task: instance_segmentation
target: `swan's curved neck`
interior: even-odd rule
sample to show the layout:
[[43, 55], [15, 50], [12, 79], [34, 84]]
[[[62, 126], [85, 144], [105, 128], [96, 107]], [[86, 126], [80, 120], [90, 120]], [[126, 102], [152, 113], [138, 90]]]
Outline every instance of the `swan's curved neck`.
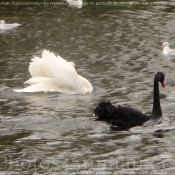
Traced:
[[153, 105], [152, 116], [153, 118], [157, 118], [162, 117], [162, 112], [160, 104], [159, 91], [159, 82], [155, 77], [154, 82], [154, 90]]

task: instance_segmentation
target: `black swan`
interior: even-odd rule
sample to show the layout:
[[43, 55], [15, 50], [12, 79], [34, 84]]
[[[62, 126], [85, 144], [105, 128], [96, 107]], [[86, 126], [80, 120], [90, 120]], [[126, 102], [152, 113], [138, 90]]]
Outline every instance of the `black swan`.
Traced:
[[119, 128], [128, 128], [136, 126], [141, 125], [145, 122], [152, 118], [154, 118], [154, 119], [162, 117], [162, 112], [160, 104], [159, 93], [159, 82], [161, 83], [162, 87], [165, 87], [165, 77], [164, 73], [160, 72], [157, 72], [154, 79], [154, 89], [153, 104], [153, 108], [151, 116], [148, 116], [137, 110], [133, 108], [125, 107], [118, 105], [120, 106], [115, 106], [113, 105], [109, 102], [101, 102], [94, 110], [94, 115], [98, 117], [96, 120], [106, 121], [107, 122], [112, 123], [112, 125], [116, 125]]

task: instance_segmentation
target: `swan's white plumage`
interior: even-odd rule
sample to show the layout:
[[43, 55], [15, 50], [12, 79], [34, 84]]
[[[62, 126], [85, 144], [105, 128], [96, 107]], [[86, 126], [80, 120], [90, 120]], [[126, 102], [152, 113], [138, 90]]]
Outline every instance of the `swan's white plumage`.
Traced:
[[[38, 57], [34, 57], [32, 60], [31, 58], [32, 62], [30, 62], [29, 68], [29, 72], [32, 77], [54, 77], [51, 72], [48, 68], [48, 67], [45, 62], [44, 59]], [[43, 52], [45, 52], [44, 50]]]
[[21, 25], [21, 24], [16, 23], [10, 24], [5, 24], [7, 23], [3, 20], [0, 20], [0, 30], [8, 30], [14, 28], [15, 28]]
[[29, 71], [32, 77], [27, 82], [26, 80], [25, 84], [29, 84], [30, 86], [20, 90], [14, 90], [17, 92], [32, 92], [45, 91], [43, 92], [50, 91], [57, 91], [62, 93], [75, 94], [84, 94], [92, 91], [93, 89], [92, 85], [91, 84], [88, 80], [81, 76], [77, 74], [74, 63], [70, 62], [68, 62], [61, 57], [59, 56], [54, 56], [56, 55], [50, 52], [51, 51], [44, 50], [42, 54], [42, 58], [36, 57], [33, 58], [32, 61], [29, 66]]
[[169, 43], [167, 42], [165, 42], [162, 44], [163, 48], [163, 55], [175, 55], [175, 49], [171, 49], [169, 46]]
[[82, 8], [83, 4], [83, 1], [81, 0], [65, 0], [68, 2], [69, 6], [78, 8]]

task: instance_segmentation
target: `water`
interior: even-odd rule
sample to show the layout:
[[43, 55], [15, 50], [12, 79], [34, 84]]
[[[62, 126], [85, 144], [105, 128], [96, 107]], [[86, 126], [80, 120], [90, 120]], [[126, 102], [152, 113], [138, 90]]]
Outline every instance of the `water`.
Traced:
[[[130, 6], [96, 6], [89, 5], [79, 9], [70, 7], [66, 5], [58, 6], [1, 6], [0, 17], [10, 23], [19, 22], [21, 26], [13, 30], [0, 32], [0, 75], [0, 105], [0, 171], [13, 171], [17, 172], [26, 171], [30, 174], [45, 174], [50, 172], [73, 174], [132, 174], [175, 174], [175, 153], [175, 114], [174, 70], [175, 64], [174, 57], [166, 57], [162, 55], [162, 42], [169, 41], [175, 47], [174, 40], [175, 18], [174, 1], [169, 1], [169, 5], [150, 6], [146, 5]], [[85, 77], [92, 83], [94, 90], [91, 94], [81, 95], [68, 95], [55, 93], [18, 94], [12, 90], [24, 87], [23, 83], [29, 78], [28, 65], [33, 55], [40, 56], [43, 49], [47, 49], [61, 56], [67, 60], [75, 62], [77, 71], [81, 75]], [[104, 122], [93, 120], [93, 110], [101, 100], [109, 100], [114, 104], [129, 105], [149, 114], [152, 108], [153, 77], [157, 71], [163, 71], [166, 76], [166, 88], [160, 88], [161, 105], [163, 113], [163, 118], [155, 122], [151, 122], [145, 126], [135, 127], [126, 131], [114, 131]]]

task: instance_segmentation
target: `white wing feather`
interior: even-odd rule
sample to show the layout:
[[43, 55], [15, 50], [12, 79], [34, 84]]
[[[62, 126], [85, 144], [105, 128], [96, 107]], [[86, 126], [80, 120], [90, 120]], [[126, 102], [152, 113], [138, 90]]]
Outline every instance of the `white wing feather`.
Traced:
[[42, 56], [42, 58], [48, 67], [52, 74], [57, 80], [59, 84], [59, 88], [63, 88], [68, 89], [73, 92], [78, 93], [85, 93], [87, 92], [85, 88], [83, 86], [74, 67], [65, 60], [59, 56], [56, 57], [54, 54], [49, 52], [50, 51], [44, 50]]
[[43, 59], [38, 57], [34, 57], [30, 63], [29, 67], [29, 71], [32, 77], [52, 77], [52, 78], [54, 77], [51, 72], [48, 68], [48, 67]]

